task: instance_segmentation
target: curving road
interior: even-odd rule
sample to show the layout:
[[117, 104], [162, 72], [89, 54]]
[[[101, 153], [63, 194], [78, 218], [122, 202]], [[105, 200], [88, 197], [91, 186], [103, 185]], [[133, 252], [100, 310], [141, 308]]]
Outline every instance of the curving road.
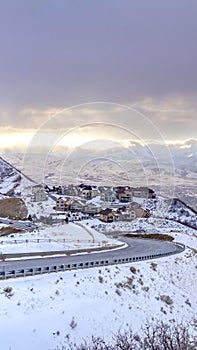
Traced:
[[177, 244], [170, 242], [146, 239], [126, 238], [123, 241], [129, 245], [125, 248], [117, 249], [105, 251], [88, 253], [84, 252], [80, 254], [78, 252], [69, 254], [69, 251], [62, 253], [58, 256], [42, 257], [24, 259], [0, 261], [0, 279], [11, 277], [23, 276], [46, 273], [57, 271], [61, 271], [73, 269], [116, 264], [138, 261], [156, 258], [182, 252], [184, 249], [184, 245]]

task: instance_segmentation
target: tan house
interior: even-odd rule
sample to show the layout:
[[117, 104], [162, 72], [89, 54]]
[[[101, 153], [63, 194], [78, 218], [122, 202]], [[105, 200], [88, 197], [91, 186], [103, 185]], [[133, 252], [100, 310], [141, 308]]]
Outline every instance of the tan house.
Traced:
[[109, 208], [107, 208], [105, 209], [100, 211], [100, 215], [99, 219], [102, 221], [106, 222], [107, 223], [113, 222], [114, 220], [114, 218], [115, 214], [113, 210]]
[[69, 210], [71, 205], [72, 201], [71, 199], [65, 199], [61, 197], [60, 197], [58, 198], [57, 198], [56, 202], [56, 206], [53, 208], [56, 210], [65, 211]]
[[115, 220], [118, 221], [128, 221], [133, 220], [137, 218], [147, 218], [150, 216], [150, 212], [149, 210], [145, 210], [142, 208], [141, 208], [139, 204], [135, 203], [133, 203], [130, 207], [126, 208], [120, 208], [117, 212], [115, 216]]
[[87, 200], [92, 198], [92, 191], [91, 186], [86, 186], [86, 187], [81, 189], [81, 191], [80, 196]]
[[91, 194], [92, 198], [96, 197], [96, 196], [100, 195], [100, 192], [97, 186], [92, 186]]
[[132, 200], [132, 192], [131, 188], [126, 186], [127, 187], [118, 187], [116, 190], [116, 195], [119, 201], [122, 202], [131, 202]]
[[80, 186], [79, 184], [78, 190], [79, 188], [78, 193], [78, 195], [84, 198], [85, 199], [91, 199], [99, 195], [100, 193], [100, 192], [97, 186], [94, 186], [81, 184]]

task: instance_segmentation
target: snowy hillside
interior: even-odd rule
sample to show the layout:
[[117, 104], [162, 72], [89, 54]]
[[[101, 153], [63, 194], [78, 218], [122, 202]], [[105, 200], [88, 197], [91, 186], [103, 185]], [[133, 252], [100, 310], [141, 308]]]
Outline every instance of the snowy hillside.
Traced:
[[0, 198], [4, 197], [5, 196], [20, 196], [22, 191], [23, 191], [24, 187], [29, 186], [31, 186], [34, 182], [29, 179], [28, 179], [19, 171], [17, 169], [2, 158], [0, 156]]
[[[197, 303], [196, 291], [197, 287], [196, 272], [196, 251], [193, 247], [196, 243], [196, 239], [193, 235], [189, 237], [182, 232], [177, 239], [189, 246], [185, 252], [171, 257], [148, 261], [122, 265], [73, 271], [33, 277], [20, 278], [0, 282], [0, 300], [2, 307], [0, 311], [0, 333], [2, 349], [21, 350], [27, 348], [31, 350], [52, 350], [71, 341], [79, 342], [94, 335], [102, 336], [106, 339], [112, 339], [115, 332], [127, 329], [131, 326], [133, 330], [138, 332], [147, 320], [162, 320], [166, 322], [183, 321], [189, 322], [196, 317]], [[6, 287], [10, 287], [11, 291], [6, 293]], [[13, 333], [10, 338], [10, 329]]]
[[149, 209], [151, 214], [152, 219], [153, 218], [160, 218], [170, 220], [172, 220], [193, 228], [197, 230], [197, 214], [195, 210], [187, 205], [182, 201], [178, 198], [166, 199], [160, 196], [157, 196], [156, 199], [144, 199], [133, 198], [133, 200], [139, 202], [142, 206], [145, 209]]
[[[23, 234], [14, 234], [10, 237], [1, 237], [1, 253], [8, 253], [47, 250], [60, 250], [100, 245], [103, 240], [111, 243], [112, 235], [121, 236], [121, 233], [142, 233], [146, 234], [157, 233], [171, 235], [175, 241], [185, 244], [186, 249], [183, 253], [169, 257], [129, 264], [55, 273], [38, 276], [4, 280], [0, 280], [0, 337], [2, 350], [48, 350], [61, 349], [61, 344], [66, 345], [70, 341], [79, 342], [94, 335], [112, 339], [115, 332], [125, 330], [132, 326], [133, 331], [141, 332], [141, 328], [147, 320], [162, 320], [169, 323], [186, 321], [191, 323], [196, 316], [197, 304], [196, 256], [197, 248], [196, 230], [184, 224], [192, 226], [196, 220], [196, 214], [188, 207], [178, 199], [171, 201], [157, 195], [156, 200], [132, 199], [151, 211], [150, 219], [140, 218], [127, 222], [114, 222], [106, 224], [96, 219], [91, 219], [81, 222], [81, 227], [74, 224], [56, 225], [52, 226], [40, 224], [36, 231]], [[49, 216], [53, 209], [54, 201], [50, 198], [42, 202], [32, 202], [31, 195], [31, 182], [27, 179], [20, 175], [22, 179], [14, 190], [20, 190], [30, 213], [38, 218], [43, 215]], [[13, 186], [12, 176], [18, 176], [17, 172], [13, 174], [10, 168], [2, 166], [2, 190]]]

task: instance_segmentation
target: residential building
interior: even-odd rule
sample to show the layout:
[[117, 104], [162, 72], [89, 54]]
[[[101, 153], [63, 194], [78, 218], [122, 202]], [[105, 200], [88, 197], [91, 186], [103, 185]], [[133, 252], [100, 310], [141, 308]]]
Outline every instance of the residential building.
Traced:
[[84, 202], [80, 200], [75, 199], [71, 201], [70, 210], [70, 211], [74, 211], [83, 212], [84, 210], [85, 202]]
[[47, 198], [47, 196], [44, 190], [40, 189], [42, 190], [36, 190], [38, 191], [34, 192], [33, 199], [34, 202], [41, 202], [46, 200]]
[[37, 192], [38, 191], [43, 190], [43, 185], [41, 184], [37, 184], [35, 185], [34, 185], [30, 188], [32, 188], [32, 192], [33, 194]]
[[156, 197], [155, 192], [151, 189], [147, 187], [138, 187], [136, 188], [132, 188], [132, 193], [134, 197], [142, 198], [146, 198], [153, 199]]
[[116, 199], [116, 193], [110, 188], [103, 188], [101, 191], [101, 200], [105, 202], [112, 202], [116, 201], [117, 197]]
[[69, 196], [71, 196], [75, 197], [73, 196], [78, 196], [78, 190], [76, 186], [72, 185], [67, 185], [69, 186], [62, 186], [61, 188], [63, 196], [64, 195]]
[[128, 186], [120, 186], [118, 187], [117, 187], [116, 191], [116, 195], [119, 201], [122, 202], [126, 203], [127, 202], [131, 202], [132, 200], [132, 191], [130, 187]]
[[56, 206], [53, 208], [56, 210], [65, 211], [69, 210], [72, 202], [71, 199], [67, 199], [60, 197], [56, 200]]
[[94, 203], [90, 203], [86, 205], [85, 204], [83, 211], [85, 213], [90, 215], [99, 214], [101, 210], [101, 208], [98, 204]]
[[107, 223], [113, 222], [114, 220], [114, 218], [115, 214], [113, 210], [109, 208], [107, 208], [105, 209], [100, 211], [100, 215], [99, 219], [102, 221], [106, 222]]

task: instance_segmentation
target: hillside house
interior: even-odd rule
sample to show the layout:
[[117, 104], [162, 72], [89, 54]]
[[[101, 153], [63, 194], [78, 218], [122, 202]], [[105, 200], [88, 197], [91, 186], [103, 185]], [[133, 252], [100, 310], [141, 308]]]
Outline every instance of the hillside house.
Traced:
[[100, 215], [99, 219], [102, 221], [106, 222], [107, 223], [113, 222], [114, 220], [114, 218], [115, 214], [113, 210], [109, 208], [107, 208], [105, 209], [100, 211]]
[[50, 217], [52, 221], [52, 224], [57, 224], [59, 223], [64, 224], [68, 223], [68, 220], [67, 215], [58, 213], [57, 214], [52, 213], [51, 212]]
[[143, 198], [147, 198], [152, 199], [156, 198], [155, 192], [151, 189], [147, 187], [137, 187], [132, 189], [132, 193], [134, 197]]
[[101, 200], [105, 202], [112, 202], [116, 201], [117, 197], [116, 199], [116, 193], [110, 188], [103, 188], [101, 191]]
[[141, 207], [139, 203], [133, 202], [132, 202], [129, 207], [128, 210], [131, 212], [136, 213], [131, 215], [133, 215], [137, 218], [139, 217], [146, 218], [150, 217], [150, 211], [146, 209], [146, 210]]
[[85, 202], [75, 199], [71, 201], [70, 210], [71, 211], [83, 212], [84, 210]]
[[97, 186], [92, 186], [91, 194], [92, 198], [96, 197], [96, 196], [100, 195], [100, 192]]
[[132, 200], [132, 191], [130, 187], [128, 186], [123, 187], [125, 186], [121, 187], [118, 187], [116, 190], [116, 195], [119, 201], [122, 202], [126, 203], [127, 202], [131, 202]]
[[119, 221], [128, 221], [133, 220], [137, 218], [143, 218], [148, 217], [150, 216], [150, 212], [149, 210], [145, 210], [137, 203], [133, 202], [129, 207], [126, 207], [118, 208], [115, 214], [114, 220]]
[[92, 187], [89, 185], [85, 185], [82, 187], [80, 187], [79, 194], [82, 198], [87, 199], [87, 200], [92, 199]]
[[82, 213], [78, 212], [70, 212], [68, 215], [68, 221], [80, 221], [86, 218]]
[[44, 190], [43, 189], [43, 185], [41, 184], [37, 184], [31, 187], [32, 191], [33, 194], [37, 192], [38, 191]]
[[82, 197], [87, 200], [91, 199], [101, 194], [100, 193], [100, 192], [97, 186], [94, 186], [81, 184], [81, 185], [78, 186], [78, 195]]
[[78, 196], [78, 190], [76, 186], [72, 185], [67, 185], [69, 186], [62, 186], [61, 189], [63, 195], [70, 196]]
[[60, 197], [58, 198], [57, 198], [56, 202], [56, 206], [54, 208], [55, 210], [66, 211], [70, 209], [71, 204], [71, 200], [69, 199], [65, 199], [61, 197]]
[[101, 208], [98, 204], [94, 203], [90, 203], [86, 205], [85, 204], [83, 211], [85, 213], [91, 215], [99, 214], [101, 210]]
[[42, 189], [40, 190], [36, 190], [38, 191], [34, 192], [33, 197], [33, 201], [36, 202], [41, 202], [46, 200], [47, 198], [47, 196], [44, 190]]

